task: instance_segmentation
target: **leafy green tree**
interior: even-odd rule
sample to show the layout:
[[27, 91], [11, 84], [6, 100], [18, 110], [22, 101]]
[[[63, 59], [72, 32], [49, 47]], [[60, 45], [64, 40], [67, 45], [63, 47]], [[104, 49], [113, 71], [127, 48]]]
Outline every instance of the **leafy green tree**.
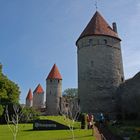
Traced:
[[25, 122], [23, 123], [27, 122], [25, 123], [30, 122], [31, 122], [36, 119], [40, 119], [39, 118], [40, 113], [34, 109], [30, 107], [31, 108], [27, 107], [25, 107], [22, 109], [22, 113], [21, 122]]
[[[0, 63], [0, 114], [1, 120], [4, 120], [4, 115], [1, 115], [5, 112], [4, 109], [7, 105], [12, 106], [15, 104], [19, 104], [19, 99], [20, 91], [18, 85], [13, 82], [14, 81], [9, 80], [7, 76], [5, 76], [2, 72], [2, 66]], [[14, 112], [10, 110], [8, 110], [10, 115], [11, 114]]]
[[2, 105], [6, 105], [10, 103], [14, 104], [19, 102], [19, 98], [20, 92], [18, 85], [16, 84], [12, 81], [7, 78], [7, 76], [5, 76], [2, 72], [2, 67], [0, 63], [0, 104]]
[[68, 98], [73, 98], [78, 97], [78, 89], [76, 88], [67, 88], [69, 89], [65, 89], [63, 93], [63, 97], [64, 96]]

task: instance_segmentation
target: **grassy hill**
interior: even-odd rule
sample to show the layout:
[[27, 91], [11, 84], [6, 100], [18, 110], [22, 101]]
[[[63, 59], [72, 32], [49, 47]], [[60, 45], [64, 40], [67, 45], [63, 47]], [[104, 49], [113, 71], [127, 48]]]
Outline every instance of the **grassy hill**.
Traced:
[[[51, 130], [47, 131], [32, 131], [32, 124], [20, 124], [19, 127], [19, 132], [17, 138], [17, 140], [65, 140], [63, 139], [68, 140], [70, 140], [72, 137], [71, 132], [68, 130], [55, 130], [49, 131]], [[75, 131], [74, 129], [75, 139], [76, 140], [95, 140], [92, 135], [91, 130], [84, 130], [76, 129]], [[12, 134], [8, 128], [8, 126], [6, 125], [0, 125], [0, 139], [3, 140], [12, 140]]]
[[[68, 140], [72, 139], [72, 134], [70, 130], [51, 130], [37, 131], [33, 131], [33, 125], [31, 124], [19, 124], [19, 130], [17, 138], [17, 140]], [[79, 129], [80, 123], [76, 121], [75, 126], [77, 129], [74, 130], [75, 140], [95, 140], [95, 139], [92, 135], [92, 130], [83, 130]], [[0, 140], [12, 140], [13, 138], [12, 134], [10, 130], [7, 125], [0, 125]], [[68, 124], [67, 120], [65, 120], [65, 118], [61, 116], [51, 116], [45, 117], [41, 116], [40, 119], [47, 119], [56, 121], [63, 124]], [[72, 122], [71, 120], [68, 121]]]
[[52, 120], [64, 125], [69, 126], [70, 125], [74, 125], [74, 128], [80, 129], [80, 124], [81, 126], [80, 122], [75, 121], [74, 123], [72, 120], [71, 120], [63, 116], [40, 116], [40, 119], [45, 120], [45, 119], [50, 120]]

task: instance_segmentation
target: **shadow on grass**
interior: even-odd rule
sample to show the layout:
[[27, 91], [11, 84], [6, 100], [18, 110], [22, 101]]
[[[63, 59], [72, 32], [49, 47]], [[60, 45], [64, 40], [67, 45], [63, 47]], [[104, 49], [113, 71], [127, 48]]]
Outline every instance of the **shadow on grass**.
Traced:
[[[75, 136], [74, 139], [77, 140], [77, 139], [80, 140], [80, 139], [84, 139], [85, 138], [85, 139], [89, 137], [95, 137], [92, 134], [89, 134], [89, 135], [84, 135], [84, 136]], [[33, 129], [23, 130], [24, 132], [51, 131], [51, 130], [33, 130]], [[67, 138], [53, 138], [51, 140], [72, 140], [72, 136], [71, 137], [69, 136]], [[58, 130], [58, 131], [61, 131], [61, 130]], [[57, 131], [56, 129], [55, 131]], [[53, 131], [53, 130], [52, 131]], [[62, 130], [63, 131], [63, 130]]]
[[61, 130], [63, 129], [57, 130], [55, 130], [51, 129], [53, 130], [49, 129], [48, 130], [44, 129], [40, 130], [42, 129], [35, 130], [33, 129], [30, 129], [26, 130], [22, 130], [27, 132], [32, 131], [38, 132], [41, 131], [47, 131], [45, 132], [50, 131], [62, 131], [67, 130], [69, 129], [65, 129]]
[[[79, 140], [85, 138], [92, 137], [90, 136], [94, 137], [91, 135], [86, 135], [84, 136], [80, 136], [74, 137], [75, 140], [78, 139]], [[72, 137], [68, 137], [70, 138], [56, 138], [50, 140], [72, 140]]]
[[[22, 130], [26, 132], [32, 131], [36, 131], [32, 129], [27, 129], [29, 130]], [[37, 131], [38, 131], [38, 130], [37, 129]]]

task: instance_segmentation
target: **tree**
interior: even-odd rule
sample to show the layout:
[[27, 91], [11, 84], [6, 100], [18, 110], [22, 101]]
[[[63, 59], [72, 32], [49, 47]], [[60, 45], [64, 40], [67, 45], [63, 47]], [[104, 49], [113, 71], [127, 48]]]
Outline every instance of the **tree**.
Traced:
[[[14, 81], [9, 80], [7, 76], [5, 76], [2, 72], [2, 66], [0, 63], [0, 102], [1, 108], [0, 106], [0, 111], [2, 114], [4, 107], [5, 109], [6, 105], [10, 105], [17, 104], [19, 103], [19, 99], [20, 91], [18, 85], [13, 82]], [[9, 113], [11, 113], [10, 110]]]
[[25, 122], [23, 123], [27, 122], [25, 123], [32, 122], [34, 121], [32, 120], [39, 119], [40, 112], [36, 111], [35, 109], [30, 107], [31, 108], [27, 107], [25, 107], [22, 109], [22, 113], [21, 122]]
[[[69, 88], [65, 90], [64, 90], [62, 99], [60, 100], [62, 101], [59, 107], [59, 111], [61, 115], [65, 117], [65, 120], [68, 126], [70, 131], [71, 131], [72, 136], [72, 140], [75, 140], [74, 129], [74, 125], [76, 120], [77, 121], [79, 117], [80, 113], [80, 107], [78, 102], [77, 89], [75, 88]], [[63, 103], [65, 104], [62, 104]]]
[[65, 89], [63, 93], [63, 96], [65, 96], [69, 98], [73, 98], [78, 97], [78, 89], [76, 88], [67, 88], [69, 89]]
[[66, 112], [63, 112], [60, 108], [60, 114], [65, 117], [65, 120], [68, 126], [70, 131], [71, 131], [72, 136], [72, 140], [75, 140], [74, 129], [74, 125], [75, 123], [78, 119], [80, 112], [80, 107], [78, 103], [75, 98], [74, 98], [70, 100], [68, 105], [67, 108]]
[[20, 93], [18, 85], [16, 84], [12, 81], [8, 79], [5, 75], [1, 74], [0, 77], [0, 104], [6, 105], [8, 103], [18, 103], [19, 101], [19, 97]]
[[8, 106], [6, 106], [5, 117], [5, 119], [9, 128], [12, 133], [13, 137], [13, 140], [16, 140], [18, 131], [19, 129], [18, 125], [19, 123], [20, 118], [21, 120], [22, 112], [20, 106], [19, 106], [15, 104], [14, 106], [13, 104], [13, 108], [14, 112], [11, 116], [8, 111]]

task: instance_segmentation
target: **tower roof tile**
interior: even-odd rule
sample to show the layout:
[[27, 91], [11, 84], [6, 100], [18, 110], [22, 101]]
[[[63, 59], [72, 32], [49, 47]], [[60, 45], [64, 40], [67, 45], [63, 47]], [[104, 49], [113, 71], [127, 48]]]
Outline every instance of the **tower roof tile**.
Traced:
[[38, 85], [34, 91], [33, 93], [38, 93], [39, 94], [44, 93], [44, 91], [41, 85], [39, 83]]
[[48, 79], [57, 79], [62, 80], [62, 77], [59, 71], [57, 66], [55, 65], [57, 64], [54, 64], [47, 78]]
[[99, 35], [110, 36], [116, 38], [120, 40], [120, 38], [119, 38], [117, 33], [112, 29], [106, 21], [97, 10], [96, 12], [88, 24], [84, 30], [81, 34], [76, 43], [77, 45], [78, 40], [86, 36]]
[[27, 100], [32, 100], [33, 98], [31, 89], [29, 89], [26, 99], [26, 100], [29, 99]]

